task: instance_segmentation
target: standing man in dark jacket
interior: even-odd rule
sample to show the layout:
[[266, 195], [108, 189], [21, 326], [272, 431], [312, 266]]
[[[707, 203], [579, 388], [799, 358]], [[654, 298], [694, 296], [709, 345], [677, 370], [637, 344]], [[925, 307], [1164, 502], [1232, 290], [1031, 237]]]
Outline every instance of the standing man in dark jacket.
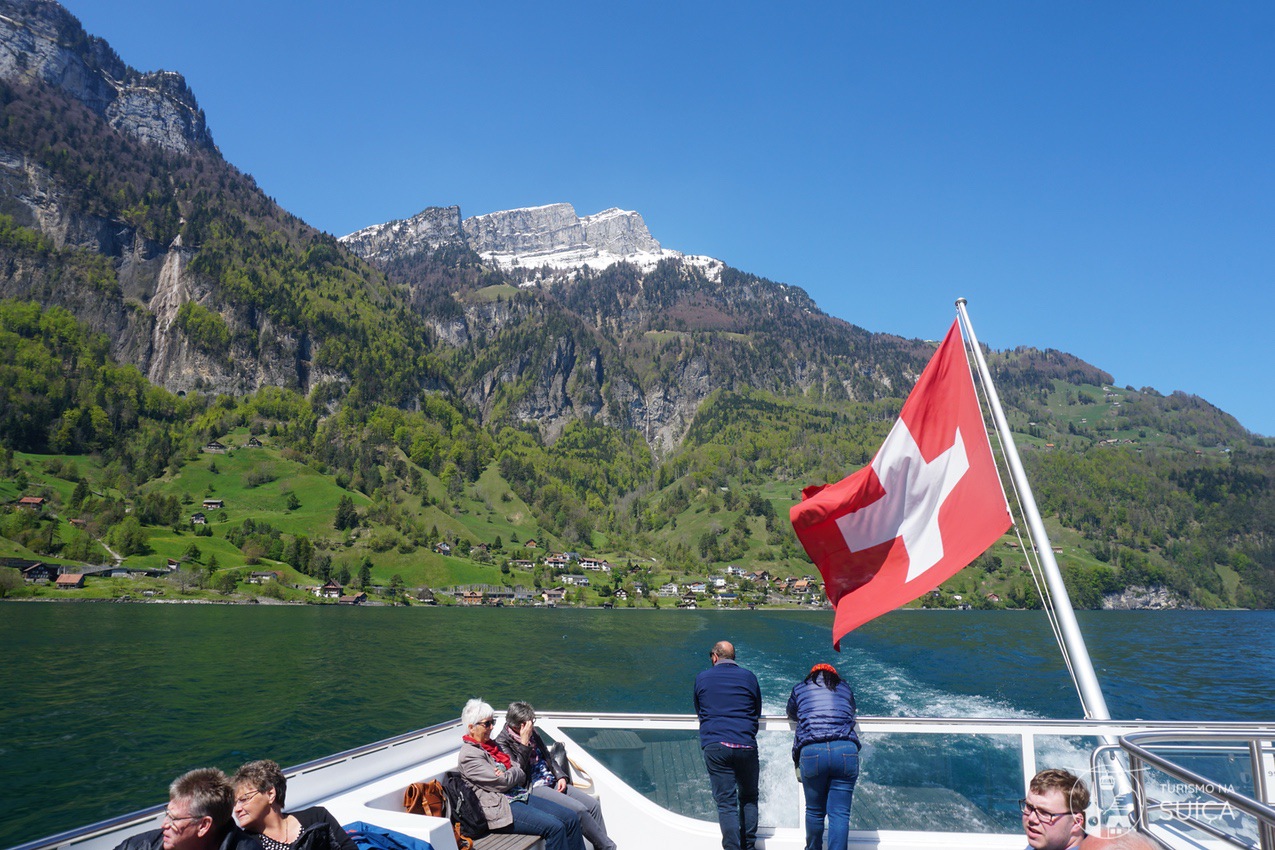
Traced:
[[166, 809], [161, 828], [130, 837], [120, 844], [115, 850], [262, 850], [260, 842], [242, 831], [233, 821], [234, 791], [226, 775], [215, 767], [189, 771], [170, 785], [170, 799]]
[[735, 660], [735, 649], [729, 641], [719, 641], [710, 652], [711, 668], [697, 675], [694, 690], [694, 702], [700, 725], [700, 742], [718, 811], [723, 850], [754, 850], [758, 822], [759, 762], [756, 737], [762, 706], [759, 684], [754, 674], [738, 665]]

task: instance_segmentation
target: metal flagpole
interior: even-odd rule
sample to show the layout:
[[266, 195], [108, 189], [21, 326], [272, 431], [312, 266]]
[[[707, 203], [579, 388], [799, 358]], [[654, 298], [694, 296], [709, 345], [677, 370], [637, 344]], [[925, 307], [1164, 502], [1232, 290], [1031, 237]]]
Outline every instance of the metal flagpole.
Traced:
[[1050, 543], [989, 371], [968, 316], [965, 298], [959, 298], [955, 303], [987, 392], [995, 426], [1000, 433], [1009, 470], [1019, 492], [1025, 521], [1037, 548], [1043, 574], [1054, 602], [1055, 612], [1064, 644], [1063, 648], [1070, 660], [1086, 719], [1107, 720], [1111, 718]]

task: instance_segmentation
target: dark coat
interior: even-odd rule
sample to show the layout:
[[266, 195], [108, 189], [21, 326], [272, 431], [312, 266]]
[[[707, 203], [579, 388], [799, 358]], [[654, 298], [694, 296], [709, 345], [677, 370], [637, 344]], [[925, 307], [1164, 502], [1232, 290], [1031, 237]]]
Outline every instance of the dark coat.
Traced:
[[[219, 850], [263, 850], [256, 837], [244, 832], [232, 821], [219, 846]], [[162, 839], [162, 829], [156, 829], [132, 836], [126, 839], [117, 846], [114, 850], [163, 850]]]
[[700, 723], [699, 735], [702, 748], [713, 743], [724, 743], [755, 747], [762, 705], [760, 689], [756, 675], [730, 660], [720, 658], [713, 667], [698, 674], [694, 685], [694, 704]]
[[293, 846], [295, 850], [358, 850], [358, 846], [331, 813], [321, 806], [288, 813], [297, 818], [301, 825], [301, 832]]
[[855, 730], [856, 709], [853, 691], [844, 681], [839, 682], [835, 689], [829, 689], [823, 683], [822, 674], [817, 674], [815, 681], [798, 683], [793, 689], [787, 704], [787, 716], [797, 722], [792, 753], [795, 762], [799, 759], [801, 748], [807, 744], [839, 740], [849, 740], [860, 746]]
[[554, 779], [554, 785], [560, 779], [569, 779], [549, 755], [549, 751], [538, 731], [533, 731], [532, 739], [529, 745], [523, 745], [516, 735], [513, 734], [507, 725], [493, 741], [504, 753], [510, 757], [513, 764], [521, 767], [529, 786], [534, 780], [535, 774], [533, 768], [537, 753], [545, 763]]

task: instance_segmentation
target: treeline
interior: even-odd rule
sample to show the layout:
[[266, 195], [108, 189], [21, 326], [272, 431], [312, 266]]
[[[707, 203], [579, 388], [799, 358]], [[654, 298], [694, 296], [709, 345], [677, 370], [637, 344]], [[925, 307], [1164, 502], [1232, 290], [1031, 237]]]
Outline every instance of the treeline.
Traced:
[[37, 453], [82, 454], [97, 452], [118, 463], [124, 472], [143, 482], [162, 473], [168, 460], [180, 443], [179, 434], [207, 402], [197, 394], [183, 399], [149, 383], [134, 367], [119, 365], [109, 357], [109, 342], [104, 335], [91, 332], [60, 307], [42, 311], [39, 306], [28, 302], [0, 301], [0, 440], [11, 449]]
[[[805, 485], [835, 481], [870, 460], [899, 412], [900, 398], [866, 403], [788, 397], [757, 389], [719, 390], [702, 404], [681, 446], [668, 458], [656, 459], [641, 435], [584, 418], [567, 424], [555, 441], [545, 442], [536, 426], [483, 425], [465, 404], [445, 394], [426, 394], [415, 411], [383, 404], [360, 408], [350, 397], [330, 411], [327, 401], [274, 387], [243, 398], [178, 397], [148, 383], [135, 369], [111, 362], [105, 337], [88, 331], [63, 310], [5, 301], [0, 304], [0, 441], [8, 450], [101, 457], [104, 472], [94, 491], [116, 488], [132, 504], [77, 491], [74, 508], [93, 518], [93, 534], [67, 543], [50, 538], [47, 526], [10, 515], [0, 532], [38, 551], [95, 553], [94, 535], [124, 554], [146, 551], [143, 526], [176, 526], [185, 511], [175, 500], [151, 495], [147, 483], [180, 470], [205, 442], [250, 425], [290, 457], [310, 465], [371, 502], [360, 514], [347, 505], [345, 521], [372, 526], [373, 546], [422, 547], [440, 539], [406, 500], [453, 512], [487, 469], [494, 469], [555, 539], [586, 548], [599, 532], [682, 569], [727, 560], [803, 561], [782, 509]], [[1068, 581], [1082, 606], [1099, 604], [1102, 595], [1133, 585], [1161, 585], [1201, 605], [1275, 606], [1275, 556], [1268, 532], [1275, 524], [1275, 450], [1261, 441], [1238, 443], [1231, 452], [1205, 455], [1175, 447], [1102, 446], [1093, 441], [1082, 451], [1025, 452], [1027, 468], [1043, 510], [1085, 537], [1093, 563], [1068, 567]], [[317, 576], [329, 573], [332, 561], [295, 536], [245, 526], [241, 549], [255, 558], [279, 558]], [[977, 569], [1016, 578], [996, 557]], [[1028, 586], [1014, 580], [1015, 603], [1032, 604]], [[426, 474], [443, 483], [443, 494], [431, 493]], [[1169, 405], [1160, 417], [1171, 422], [1182, 410]]]
[[1082, 453], [1027, 453], [1025, 462], [1042, 510], [1056, 514], [1061, 524], [1084, 534], [1094, 558], [1119, 570], [1120, 585], [1163, 585], [1200, 604], [1218, 604], [1229, 598], [1224, 574], [1230, 572], [1238, 579], [1234, 602], [1243, 607], [1269, 607], [1275, 603], [1275, 544], [1269, 536], [1275, 525], [1275, 450], [1260, 445], [1239, 447], [1224, 457], [1196, 455], [1193, 451], [1168, 449], [1139, 451], [1133, 446], [1094, 447]]

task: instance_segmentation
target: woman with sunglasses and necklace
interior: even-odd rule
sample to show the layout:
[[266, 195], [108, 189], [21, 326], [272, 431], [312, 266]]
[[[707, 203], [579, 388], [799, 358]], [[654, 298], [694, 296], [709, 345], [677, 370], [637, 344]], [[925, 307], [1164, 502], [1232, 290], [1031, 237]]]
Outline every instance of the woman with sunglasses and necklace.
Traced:
[[248, 762], [240, 767], [231, 781], [235, 791], [234, 817], [242, 829], [257, 838], [265, 850], [358, 850], [357, 846], [335, 818], [326, 809], [317, 806], [292, 813], [285, 813], [286, 779], [276, 762], [268, 760]]
[[579, 818], [568, 808], [538, 797], [534, 797], [526, 790], [527, 778], [523, 770], [493, 743], [494, 709], [480, 699], [470, 699], [462, 710], [461, 719], [468, 732], [463, 737], [457, 764], [462, 777], [474, 789], [490, 830], [495, 832], [539, 835], [544, 838], [546, 850], [585, 850]]

